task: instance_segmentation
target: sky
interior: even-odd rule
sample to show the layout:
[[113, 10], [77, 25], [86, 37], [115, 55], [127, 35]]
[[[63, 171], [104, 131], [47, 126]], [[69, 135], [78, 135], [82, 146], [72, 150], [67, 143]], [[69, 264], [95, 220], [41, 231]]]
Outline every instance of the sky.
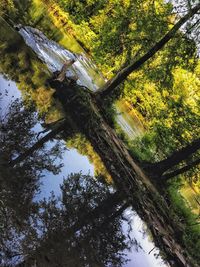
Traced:
[[[21, 94], [17, 87], [15, 82], [8, 80], [0, 73], [0, 114], [5, 113], [6, 113], [7, 107], [11, 100], [14, 99], [22, 97], [21, 96]], [[7, 94], [6, 92], [7, 90]]]
[[[44, 198], [44, 197], [48, 198], [50, 196], [50, 192], [54, 191], [55, 195], [59, 197], [60, 191], [60, 184], [62, 184], [63, 178], [69, 174], [73, 172], [78, 172], [82, 171], [83, 174], [88, 174], [89, 172], [92, 176], [94, 172], [94, 167], [89, 161], [87, 157], [79, 154], [75, 149], [65, 150], [63, 157], [63, 162], [65, 163], [59, 175], [53, 175], [48, 172], [44, 173], [44, 177], [42, 179], [40, 188], [41, 192], [36, 196], [35, 200], [39, 200]], [[127, 253], [130, 260], [124, 267], [155, 267], [168, 266], [163, 264], [160, 258], [157, 259], [153, 254], [158, 253], [158, 249], [154, 249], [154, 244], [150, 240], [148, 236], [144, 235], [145, 223], [134, 213], [129, 209], [125, 212], [130, 218], [131, 216], [132, 224], [131, 222], [132, 228], [131, 237], [135, 237], [142, 247], [137, 253], [134, 249]], [[17, 88], [15, 82], [7, 80], [0, 73], [0, 93], [3, 95], [0, 95], [0, 114], [5, 114], [10, 101], [15, 99], [21, 97], [20, 91]], [[127, 225], [125, 223], [123, 226], [125, 232], [128, 226]], [[42, 128], [39, 126], [35, 129], [39, 131]], [[8, 91], [7, 96], [5, 96], [6, 92], [6, 88]], [[153, 251], [150, 253], [151, 249]]]
[[[36, 195], [35, 200], [36, 201], [49, 197], [52, 191], [54, 191], [55, 196], [59, 196], [61, 192], [60, 187], [65, 176], [66, 178], [68, 174], [81, 171], [83, 174], [87, 174], [94, 175], [94, 167], [89, 161], [87, 157], [79, 154], [76, 149], [66, 149], [63, 154], [63, 160], [64, 165], [58, 175], [54, 175], [48, 172], [44, 172], [44, 176], [41, 180], [40, 193]], [[130, 234], [131, 238], [136, 238], [137, 242], [143, 247], [137, 251], [133, 248], [131, 251], [127, 252], [127, 257], [130, 261], [123, 267], [161, 267], [168, 266], [162, 263], [161, 257], [157, 259], [154, 255], [155, 253], [158, 254], [158, 250], [154, 249], [154, 245], [147, 235], [144, 235], [144, 230], [146, 227], [143, 221], [139, 217], [139, 216], [130, 209], [126, 210], [126, 215], [130, 217], [131, 219], [132, 230]], [[19, 91], [15, 82], [7, 80], [0, 73], [0, 93], [3, 93], [0, 96], [0, 105], [2, 113], [6, 113], [6, 108], [11, 100], [22, 97]], [[41, 129], [41, 126], [37, 125], [35, 129], [38, 133]], [[125, 232], [127, 229], [127, 225], [124, 222], [123, 228]], [[55, 141], [51, 141], [47, 146], [52, 146]], [[6, 90], [8, 90], [8, 94], [5, 95]], [[153, 250], [149, 255], [149, 253], [153, 249]]]

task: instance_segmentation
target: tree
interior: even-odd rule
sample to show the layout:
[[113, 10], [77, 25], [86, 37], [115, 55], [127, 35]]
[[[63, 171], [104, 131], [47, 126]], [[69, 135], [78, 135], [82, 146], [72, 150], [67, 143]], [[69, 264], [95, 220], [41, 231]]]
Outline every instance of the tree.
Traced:
[[35, 151], [31, 156], [24, 161], [19, 161], [11, 167], [8, 162], [10, 162], [29, 149], [37, 141], [37, 134], [34, 130], [34, 128], [38, 122], [38, 116], [33, 106], [25, 108], [20, 100], [17, 99], [10, 104], [5, 115], [2, 111], [0, 120], [1, 122], [0, 135], [1, 155], [0, 162], [1, 166], [0, 170], [1, 182], [1, 196], [3, 200], [7, 194], [5, 206], [16, 206], [22, 218], [26, 215], [32, 202], [33, 197], [38, 187], [38, 182], [44, 170], [57, 174], [62, 166], [58, 159], [61, 158], [63, 148], [58, 142], [50, 148], [41, 147], [40, 150]]
[[185, 166], [181, 168], [171, 172], [164, 174], [164, 173], [168, 171], [177, 165], [181, 162], [189, 158], [189, 157], [200, 149], [200, 139], [197, 139], [180, 150], [175, 152], [167, 158], [159, 162], [153, 164], [149, 164], [149, 166], [144, 167], [148, 174], [153, 176], [157, 178], [158, 180], [161, 179], [168, 179], [180, 174], [181, 174], [189, 170], [200, 163], [200, 159], [198, 157], [197, 159], [192, 161]]
[[[165, 203], [156, 198], [156, 192], [151, 184], [150, 184], [141, 170], [132, 159], [123, 143], [117, 137], [113, 130], [109, 126], [102, 115], [100, 114], [101, 110], [96, 104], [93, 96], [87, 92], [81, 92], [81, 88], [75, 85], [70, 88], [65, 80], [61, 85], [52, 80], [51, 85], [58, 91], [57, 96], [65, 109], [66, 113], [70, 114], [70, 115], [76, 123], [78, 127], [86, 136], [91, 142], [103, 160], [114, 180], [117, 188], [127, 193], [131, 200], [133, 205], [138, 212], [151, 226], [152, 231], [157, 243], [161, 246], [163, 245], [163, 249], [169, 257], [175, 261], [177, 266], [186, 266], [185, 262], [190, 260], [182, 255], [180, 254], [182, 249], [179, 245], [179, 238], [176, 233], [173, 232], [173, 224], [168, 217], [169, 211]], [[147, 54], [147, 58], [154, 54], [154, 50], [153, 53]], [[169, 222], [169, 227], [168, 227], [163, 222]], [[144, 57], [140, 58], [145, 61]], [[63, 90], [67, 88], [67, 92]], [[169, 34], [167, 38], [170, 38]]]
[[[60, 101], [65, 109], [66, 113], [69, 114], [79, 129], [90, 141], [96, 151], [100, 156], [111, 176], [117, 189], [123, 192], [127, 195], [128, 199], [134, 208], [142, 218], [145, 218], [146, 222], [151, 225], [152, 217], [153, 216], [154, 223], [151, 230], [153, 230], [154, 238], [159, 246], [163, 243], [165, 243], [165, 238], [169, 238], [168, 234], [173, 237], [175, 242], [178, 232], [172, 232], [172, 228], [168, 228], [167, 235], [161, 237], [159, 233], [166, 232], [166, 224], [163, 226], [163, 221], [167, 221], [169, 225], [173, 222], [168, 217], [168, 207], [165, 206], [165, 213], [159, 205], [167, 205], [162, 202], [156, 200], [157, 195], [154, 188], [149, 181], [147, 181], [145, 175], [130, 155], [122, 141], [117, 137], [115, 132], [110, 127], [100, 113], [93, 99], [93, 95], [76, 84], [72, 84], [69, 86], [68, 81], [60, 83], [53, 78], [50, 85], [57, 90], [55, 95]], [[161, 246], [170, 259], [176, 262], [177, 266], [186, 266], [179, 254], [172, 249], [173, 245], [169, 242], [171, 247], [169, 253], [168, 246]], [[181, 249], [177, 243], [176, 243], [179, 253]], [[150, 211], [153, 206], [153, 215]], [[175, 255], [170, 252], [172, 251], [176, 252]], [[156, 232], [154, 232], [154, 227], [156, 227]]]
[[190, 10], [189, 11], [185, 16], [181, 18], [167, 34], [159, 41], [145, 54], [142, 57], [135, 61], [135, 60], [130, 64], [126, 67], [118, 72], [116, 76], [111, 80], [109, 80], [103, 88], [98, 91], [96, 95], [99, 96], [100, 99], [112, 93], [113, 90], [116, 90], [117, 86], [118, 86], [126, 79], [128, 75], [142, 66], [145, 62], [151, 58], [168, 42], [172, 39], [181, 26], [196, 14], [200, 9], [200, 4], [197, 4], [195, 7]]
[[63, 130], [66, 123], [67, 122], [63, 121], [55, 125], [53, 130], [52, 130], [47, 134], [39, 140], [32, 146], [26, 150], [21, 154], [14, 159], [9, 162], [10, 167], [11, 166], [15, 166], [17, 164], [18, 164], [23, 161], [28, 157], [32, 155], [35, 151], [41, 149], [44, 144], [54, 138], [55, 138], [55, 136]]
[[[187, 35], [194, 39], [197, 44], [198, 49], [199, 47], [199, 34], [200, 34], [198, 25], [199, 25], [200, 20], [198, 15], [200, 14], [198, 12], [193, 18], [192, 20], [188, 22], [184, 29], [186, 35]], [[187, 13], [187, 11], [192, 9], [193, 6], [199, 2], [197, 1], [185, 0], [183, 1], [177, 0], [175, 1], [174, 2], [174, 8], [175, 12], [180, 13]]]
[[[62, 193], [61, 201], [53, 195], [47, 200], [44, 200], [39, 203], [38, 213], [30, 215], [30, 223], [23, 230], [24, 236], [18, 239], [18, 249], [14, 254], [10, 246], [10, 255], [13, 255], [13, 260], [18, 254], [22, 254], [22, 263], [16, 266], [29, 266], [34, 263], [37, 267], [46, 265], [51, 266], [111, 266], [109, 265], [120, 266], [126, 261], [124, 251], [130, 247], [132, 243], [122, 229], [123, 212], [128, 205], [124, 205], [124, 197], [120, 199], [119, 195], [115, 193], [111, 193], [111, 189], [104, 183], [102, 179], [96, 179], [88, 175], [84, 175], [78, 173], [69, 175], [61, 187]], [[5, 248], [1, 246], [1, 250], [5, 252]], [[5, 262], [7, 254], [3, 254]], [[105, 209], [107, 203], [110, 209]], [[79, 224], [78, 228], [73, 226]]]

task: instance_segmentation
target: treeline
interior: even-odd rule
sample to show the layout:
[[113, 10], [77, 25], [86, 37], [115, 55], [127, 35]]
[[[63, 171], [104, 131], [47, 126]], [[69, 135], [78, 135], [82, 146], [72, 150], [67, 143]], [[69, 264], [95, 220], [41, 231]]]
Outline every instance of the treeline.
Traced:
[[[143, 65], [140, 69], [133, 72], [120, 88], [120, 94], [114, 91], [108, 97], [107, 105], [115, 99], [121, 97], [128, 101], [133, 108], [138, 110], [143, 116], [146, 122], [148, 129], [144, 136], [140, 137], [133, 141], [127, 141], [132, 153], [141, 160], [154, 162], [159, 159], [163, 159], [173, 151], [179, 149], [193, 140], [199, 137], [200, 123], [200, 112], [199, 108], [200, 64], [197, 54], [197, 46], [190, 36], [179, 30], [173, 39], [160, 51], [156, 54], [152, 60]], [[132, 59], [137, 59], [147, 51], [174, 25], [181, 13], [175, 13], [172, 4], [161, 1], [70, 1], [56, 0], [62, 9], [66, 12], [73, 23], [73, 28], [72, 32], [77, 39], [81, 41], [90, 53], [106, 78], [112, 78], [119, 69], [129, 64]], [[191, 183], [192, 179], [199, 187], [199, 178], [198, 171], [195, 170], [186, 176]], [[192, 26], [188, 23], [184, 28], [191, 32]], [[187, 8], [187, 3], [184, 3], [183, 10]]]
[[[162, 107], [162, 101], [158, 101], [156, 106], [150, 105], [151, 113], [147, 117], [145, 107], [143, 115], [147, 121], [151, 123], [151, 117], [157, 119], [160, 126], [157, 131], [150, 123], [149, 129], [152, 130], [155, 137], [152, 142], [157, 150], [161, 144], [167, 144], [163, 146], [163, 155], [170, 155], [167, 159], [160, 162], [152, 165], [148, 162], [142, 162], [141, 165], [150, 177], [159, 179], [161, 174], [168, 175], [164, 172], [172, 167], [178, 166], [177, 171], [182, 169], [190, 165], [190, 167], [194, 166], [193, 163], [198, 162], [198, 154], [192, 155], [199, 149], [198, 128], [198, 124], [195, 124], [196, 129], [192, 135], [188, 137], [180, 136], [178, 131], [181, 127], [187, 125], [188, 129], [193, 129], [193, 118], [198, 118], [198, 108], [196, 104], [197, 100], [192, 97], [192, 104], [187, 103], [188, 97], [186, 100], [180, 93], [171, 98], [171, 91], [175, 86], [177, 80], [175, 78], [177, 69], [186, 71], [186, 75], [193, 72], [197, 67], [197, 60], [195, 56], [195, 43], [180, 32], [176, 30], [175, 38], [169, 41], [164, 50], [161, 50], [151, 57], [150, 63], [147, 62], [140, 67], [139, 70], [135, 70], [133, 74], [129, 75], [128, 82], [133, 78], [132, 82], [134, 85], [134, 81], [138, 81], [130, 97], [128, 100], [133, 106], [142, 112], [146, 100], [141, 101], [140, 99], [144, 94], [137, 99], [136, 98], [135, 104], [132, 99], [134, 92], [141, 83], [142, 87], [140, 91], [144, 90], [145, 94], [146, 92], [145, 88], [150, 84], [149, 89], [153, 93], [148, 93], [146, 97], [148, 99], [159, 91], [158, 98], [165, 96], [164, 103], [167, 106]], [[58, 84], [54, 87], [60, 90], [60, 94], [59, 99], [66, 111], [69, 111], [70, 114], [87, 135], [92, 140], [104, 161], [111, 174], [115, 177], [119, 189], [120, 185], [120, 181], [124, 189], [133, 184], [139, 191], [143, 197], [135, 195], [133, 195], [131, 189], [129, 192], [136, 200], [134, 203], [138, 202], [138, 208], [140, 204], [141, 213], [145, 214], [147, 220], [150, 220], [150, 216], [147, 215], [150, 208], [146, 203], [152, 203], [155, 219], [152, 228], [155, 230], [157, 222], [161, 222], [165, 215], [163, 215], [160, 203], [156, 202], [156, 196], [151, 199], [147, 193], [148, 191], [143, 190], [148, 188], [143, 184], [138, 183], [137, 178], [135, 181], [135, 166], [125, 147], [112, 130], [106, 123], [103, 116], [94, 109], [95, 103], [92, 107], [90, 99], [91, 95], [86, 92], [80, 92], [79, 87], [69, 88], [69, 92], [72, 96], [76, 96], [77, 93], [78, 98], [73, 98], [73, 101], [69, 101], [69, 106], [66, 106], [66, 100], [71, 100], [69, 95], [67, 95], [63, 90], [62, 84]], [[179, 126], [175, 132], [173, 128], [174, 136], [171, 137], [170, 131], [162, 131], [166, 128], [161, 124], [166, 115], [171, 113], [177, 115], [172, 117], [172, 123], [170, 120], [170, 130], [173, 125], [176, 125], [177, 121], [186, 110], [188, 115], [187, 120], [184, 119], [185, 124], [180, 122]], [[111, 103], [120, 94], [126, 97], [125, 90], [125, 86], [115, 87], [111, 90], [107, 97], [108, 101], [104, 102], [102, 97], [102, 100], [97, 99], [98, 104], [102, 104], [104, 111], [107, 107], [101, 103], [107, 104]], [[165, 25], [164, 20], [160, 27], [160, 30], [155, 35], [154, 43], [140, 47], [140, 53], [145, 54], [148, 50], [148, 48], [153, 47], [157, 40], [156, 35], [159, 40], [170, 27], [168, 23], [164, 30], [161, 26]], [[195, 239], [196, 248], [194, 249], [190, 247], [191, 254], [197, 257], [196, 254], [198, 243], [196, 242], [197, 238], [195, 234], [196, 229], [189, 231], [187, 226], [187, 237], [191, 244]], [[156, 1], [157, 5], [155, 5], [153, 9], [155, 16], [152, 15], [153, 19], [159, 11], [162, 14], [161, 19], [172, 19], [171, 10], [169, 16], [161, 12], [165, 6], [162, 2], [160, 7]], [[115, 19], [118, 9], [113, 14], [114, 7], [119, 5], [110, 1], [111, 5], [108, 15], [113, 19]], [[113, 26], [107, 34], [108, 37], [116, 32], [117, 32], [118, 28]], [[148, 11], [148, 8], [152, 6], [144, 3], [138, 6], [143, 8], [142, 11]], [[186, 40], [188, 45], [188, 50], [183, 49], [182, 44], [186, 44], [182, 40], [183, 36]], [[124, 1], [120, 5], [124, 7], [134, 5]], [[181, 80], [177, 87], [181, 92], [184, 80]], [[174, 160], [165, 165], [165, 163], [173, 159], [175, 155], [179, 155], [178, 160]], [[151, 172], [151, 167], [157, 165], [156, 172]], [[180, 156], [185, 148], [187, 152], [185, 157]], [[177, 52], [185, 54], [185, 58], [175, 53]], [[193, 77], [195, 81], [194, 84], [198, 84], [196, 79], [197, 73]], [[123, 11], [119, 6], [119, 14], [123, 15]], [[111, 52], [112, 48], [107, 51], [108, 58]], [[145, 30], [140, 29], [141, 34], [145, 34]], [[135, 55], [137, 63], [137, 57], [141, 59], [140, 55]], [[112, 80], [107, 83], [107, 85], [112, 84], [113, 80]], [[165, 190], [165, 182], [161, 185]], [[152, 28], [155, 28], [155, 24], [160, 25], [154, 22]], [[121, 63], [127, 64], [127, 62], [120, 60]], [[118, 53], [112, 57], [116, 56], [116, 63], [117, 61]], [[194, 146], [194, 149], [190, 150], [190, 146]], [[140, 26], [139, 20], [136, 29]], [[123, 79], [127, 78], [128, 74], [125, 75]], [[131, 24], [128, 24], [128, 28], [131, 28]], [[171, 153], [172, 151], [179, 150], [180, 151]], [[184, 160], [189, 160], [187, 162], [183, 164]], [[186, 238], [182, 237], [187, 244]], [[162, 56], [163, 51], [167, 53]], [[132, 55], [129, 59], [135, 58]], [[158, 116], [156, 118], [156, 112], [158, 112]], [[197, 140], [194, 145], [193, 140]], [[128, 164], [132, 164], [130, 169]], [[170, 4], [166, 6], [171, 8]], [[141, 79], [138, 80], [138, 74]], [[117, 75], [116, 79], [120, 76], [121, 75]], [[157, 109], [160, 104], [161, 108]], [[154, 161], [153, 155], [151, 160]], [[174, 23], [173, 19], [170, 23]], [[123, 51], [119, 55], [123, 55]], [[191, 54], [187, 52], [191, 50]], [[132, 62], [127, 66], [131, 66]], [[181, 75], [177, 75], [178, 79]], [[192, 96], [190, 92], [188, 96]], [[151, 102], [153, 102], [153, 98], [151, 98]], [[94, 132], [90, 131], [94, 128]], [[173, 170], [169, 171], [173, 174]], [[158, 174], [157, 178], [154, 174]], [[143, 177], [141, 174], [141, 180], [141, 182]], [[154, 208], [158, 206], [158, 210]], [[146, 27], [145, 22], [143, 27]], [[164, 92], [164, 87], [167, 92]], [[149, 209], [146, 209], [146, 204]], [[160, 231], [158, 235], [162, 232], [159, 228]], [[108, 8], [106, 4], [105, 9]], [[98, 11], [97, 14], [102, 13]], [[120, 36], [123, 35], [121, 31]], [[180, 163], [183, 165], [177, 165]], [[96, 128], [90, 127], [95, 126]], [[172, 45], [174, 41], [174, 46]], [[183, 148], [185, 144], [187, 145]], [[114, 166], [111, 163], [113, 162]]]

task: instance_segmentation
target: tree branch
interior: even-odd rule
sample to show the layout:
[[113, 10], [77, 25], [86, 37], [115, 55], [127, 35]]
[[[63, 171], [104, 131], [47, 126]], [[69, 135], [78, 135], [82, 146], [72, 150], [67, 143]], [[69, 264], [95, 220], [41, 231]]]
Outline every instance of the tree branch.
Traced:
[[176, 176], [184, 173], [188, 171], [195, 166], [198, 166], [196, 165], [200, 164], [200, 159], [198, 159], [194, 161], [187, 165], [172, 172], [170, 172], [161, 176], [161, 179], [166, 180], [167, 180]]
[[95, 93], [96, 97], [100, 100], [100, 99], [105, 97], [112, 93], [115, 89], [118, 86], [125, 80], [130, 73], [136, 70], [142, 66], [146, 61], [154, 56], [159, 50], [163, 48], [166, 43], [171, 39], [173, 38], [176, 33], [185, 22], [186, 22], [195, 14], [200, 10], [200, 3], [197, 5], [188, 12], [185, 16], [181, 18], [167, 34], [159, 41], [144, 55], [139, 59], [138, 60], [133, 62], [123, 69], [117, 73], [117, 74], [114, 78], [110, 80], [100, 89]]
[[22, 161], [27, 157], [31, 155], [32, 155], [32, 153], [42, 147], [44, 143], [45, 143], [54, 137], [55, 137], [55, 135], [62, 131], [66, 122], [64, 120], [63, 122], [57, 125], [52, 131], [47, 134], [31, 147], [29, 149], [25, 150], [25, 152], [21, 154], [16, 158], [13, 160], [9, 162], [9, 166], [13, 167], [14, 166]]
[[186, 160], [190, 155], [194, 153], [198, 150], [200, 149], [200, 139], [197, 139], [185, 147], [177, 151], [176, 151], [171, 155], [165, 159], [159, 162], [151, 164], [148, 164], [145, 168], [144, 166], [144, 170], [148, 173], [156, 174], [156, 176], [160, 176], [165, 172], [178, 164], [184, 160]]
[[101, 217], [102, 215], [108, 217], [110, 213], [111, 213], [113, 208], [120, 204], [124, 199], [124, 196], [117, 191], [116, 192], [112, 194], [106, 199], [101, 202], [96, 208], [89, 212], [88, 212], [83, 216], [70, 228], [70, 232], [74, 233], [81, 229], [84, 226], [93, 221], [97, 218]]

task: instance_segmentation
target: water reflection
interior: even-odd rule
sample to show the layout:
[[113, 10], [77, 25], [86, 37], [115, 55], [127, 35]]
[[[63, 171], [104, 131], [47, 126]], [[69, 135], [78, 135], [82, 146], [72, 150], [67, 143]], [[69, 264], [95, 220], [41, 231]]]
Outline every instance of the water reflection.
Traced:
[[15, 212], [15, 207], [9, 207], [3, 202], [1, 206], [1, 213], [4, 213], [4, 218], [9, 217], [9, 221], [2, 219], [2, 224], [4, 231], [1, 236], [1, 253], [2, 263], [5, 267], [13, 263], [15, 265], [21, 261], [26, 266], [52, 266], [121, 266], [125, 261], [123, 251], [131, 246], [131, 241], [122, 230], [122, 210], [126, 208], [121, 198], [110, 190], [108, 186], [100, 181], [88, 175], [83, 175], [79, 173], [70, 175], [64, 181], [61, 187], [62, 195], [60, 199], [56, 198], [53, 193], [49, 199], [34, 203], [29, 211], [29, 216], [22, 221], [16, 220], [16, 217], [10, 215]]
[[[101, 177], [95, 179], [89, 175], [77, 174], [72, 174], [65, 179], [61, 187], [62, 196], [59, 199], [52, 194], [48, 200], [34, 201], [34, 195], [39, 191], [39, 182], [45, 169], [55, 175], [57, 175], [63, 165], [58, 164], [58, 159], [61, 155], [63, 151], [60, 142], [45, 147], [40, 147], [26, 158], [20, 158], [16, 165], [11, 163], [22, 154], [28, 148], [37, 141], [37, 133], [34, 131], [37, 127], [38, 119], [37, 114], [32, 106], [28, 108], [24, 107], [20, 99], [15, 99], [10, 105], [6, 116], [1, 117], [1, 134], [0, 138], [1, 150], [1, 227], [3, 230], [0, 237], [1, 265], [6, 266], [17, 265], [20, 261], [26, 266], [30, 266], [34, 263], [37, 266], [85, 266], [104, 266], [108, 263], [114, 264], [116, 262], [119, 267], [124, 261], [122, 251], [131, 244], [125, 242], [126, 237], [122, 230], [121, 224], [122, 210], [126, 208], [123, 198], [119, 197], [119, 194], [114, 194], [113, 190], [105, 183]], [[112, 233], [112, 238], [109, 237], [110, 233]]]
[[94, 167], [89, 161], [87, 157], [87, 156], [82, 155], [75, 149], [66, 149], [62, 155], [63, 159], [64, 164], [65, 163], [61, 169], [61, 173], [57, 175], [53, 175], [49, 173], [44, 172], [44, 176], [41, 180], [40, 191], [37, 195], [36, 198], [37, 201], [49, 197], [52, 191], [53, 191], [56, 196], [60, 196], [61, 194], [60, 186], [63, 182], [64, 178], [64, 176], [68, 175], [71, 173], [76, 173], [81, 171], [81, 173], [86, 175], [87, 174], [94, 175]]
[[[50, 172], [57, 176], [63, 166], [57, 162], [63, 153], [63, 148], [59, 141], [40, 148], [28, 157], [23, 158], [11, 168], [10, 163], [18, 157], [37, 140], [37, 132], [41, 130], [37, 125], [39, 119], [33, 107], [25, 108], [19, 98], [11, 101], [6, 116], [1, 116], [1, 133], [0, 137], [1, 151], [1, 226], [2, 230], [0, 240], [1, 266], [15, 266], [21, 263], [25, 266], [59, 266], [105, 266], [109, 264], [120, 266], [126, 262], [123, 251], [131, 246], [131, 241], [122, 229], [122, 215], [127, 206], [124, 199], [104, 182], [102, 176], [94, 179], [91, 175], [75, 174], [69, 175], [63, 182], [61, 186], [61, 198], [53, 194], [46, 200], [40, 200], [36, 196], [41, 189], [40, 182], [45, 170], [45, 174], [49, 182]], [[43, 189], [43, 196], [48, 196]], [[61, 175], [63, 179], [64, 170]]]
[[[62, 164], [68, 165], [65, 157], [61, 163], [56, 160], [63, 155], [63, 142], [57, 141], [45, 147], [41, 147], [27, 158], [22, 160], [11, 169], [8, 163], [20, 156], [23, 152], [37, 141], [37, 134], [40, 129], [38, 125], [40, 121], [34, 105], [29, 105], [27, 109], [20, 101], [14, 101], [8, 111], [8, 116], [1, 118], [1, 156], [1, 198], [1, 223], [0, 252], [2, 266], [16, 265], [22, 262], [24, 266], [127, 266], [126, 259], [131, 258], [134, 267], [134, 253], [129, 254], [127, 258], [124, 254], [132, 245], [138, 246], [134, 238], [128, 238], [128, 230], [124, 228], [125, 211], [128, 205], [126, 198], [118, 193], [117, 198], [113, 189], [104, 183], [102, 177], [96, 178], [86, 174], [77, 173], [67, 176]], [[8, 47], [4, 47], [0, 52], [4, 59], [2, 65], [3, 73], [16, 80], [25, 100], [25, 92], [29, 94], [29, 98], [35, 96], [36, 89], [44, 85], [45, 78], [41, 74], [41, 70], [48, 75], [44, 66], [19, 39], [20, 46], [14, 49], [10, 46], [12, 38], [12, 34], [8, 37]], [[62, 184], [61, 191], [57, 190], [56, 195], [41, 201], [42, 196], [49, 196], [49, 189], [50, 177], [54, 177], [58, 183]], [[153, 265], [143, 258], [141, 265]], [[39, 100], [46, 104], [46, 94], [44, 99], [40, 96]], [[39, 186], [42, 179], [44, 187]], [[75, 161], [81, 160], [77, 155]], [[43, 195], [38, 196], [41, 189]], [[70, 170], [74, 172], [79, 170]], [[46, 188], [44, 179], [46, 179]]]
[[135, 138], [144, 134], [145, 130], [144, 126], [141, 120], [137, 114], [137, 112], [132, 109], [131, 108], [131, 112], [127, 102], [122, 99], [118, 101], [115, 104], [117, 112], [116, 121], [118, 124], [128, 137], [131, 140], [135, 139]]

